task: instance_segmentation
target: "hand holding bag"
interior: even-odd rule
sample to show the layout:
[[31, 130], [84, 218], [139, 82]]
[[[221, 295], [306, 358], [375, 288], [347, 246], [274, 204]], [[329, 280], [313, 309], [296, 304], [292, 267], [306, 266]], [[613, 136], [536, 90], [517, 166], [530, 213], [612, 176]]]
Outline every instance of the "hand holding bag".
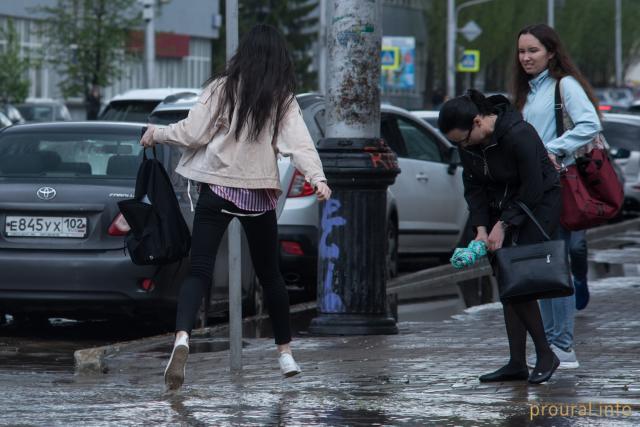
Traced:
[[500, 299], [504, 301], [514, 302], [568, 296], [574, 293], [569, 264], [564, 240], [552, 240], [544, 230], [533, 214], [523, 202], [517, 202], [538, 228], [546, 240], [541, 243], [511, 246], [499, 249], [495, 252], [497, 267], [497, 277]]
[[[575, 164], [567, 167], [561, 172], [561, 177], [563, 208], [561, 216], [561, 223], [567, 230], [583, 230], [601, 224], [615, 217], [620, 210], [624, 200], [624, 192], [607, 152], [604, 136], [600, 133], [588, 145], [577, 151]], [[573, 128], [573, 123], [563, 107], [559, 80], [555, 89], [555, 104], [556, 130], [557, 136], [563, 135], [565, 129]]]

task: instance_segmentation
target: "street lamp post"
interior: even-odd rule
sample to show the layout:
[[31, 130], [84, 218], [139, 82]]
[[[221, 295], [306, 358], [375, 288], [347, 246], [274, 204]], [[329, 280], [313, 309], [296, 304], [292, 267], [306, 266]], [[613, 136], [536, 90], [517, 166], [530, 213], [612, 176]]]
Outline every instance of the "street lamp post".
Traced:
[[319, 141], [318, 148], [329, 184], [333, 191], [332, 198], [321, 204], [319, 230], [317, 300], [318, 316], [312, 320], [309, 332], [322, 335], [389, 334], [398, 333], [395, 321], [386, 308], [386, 250], [387, 243], [386, 204], [387, 190], [399, 172], [396, 156], [380, 137], [380, 92], [379, 85], [381, 68], [382, 14], [382, 0], [369, 1], [355, 0], [331, 0], [327, 32], [327, 84], [326, 89], [325, 138]]
[[155, 25], [154, 23], [155, 7], [156, 0], [143, 0], [143, 18], [145, 22], [145, 81], [145, 85], [148, 89], [154, 86], [154, 76], [155, 46]]
[[[241, 225], [236, 217], [230, 223], [228, 229], [228, 248], [229, 256], [228, 260], [229, 274], [229, 317], [230, 367], [232, 372], [239, 372], [242, 368], [242, 294], [241, 235]], [[226, 58], [228, 62], [235, 53], [239, 43], [238, 0], [226, 0], [225, 6], [226, 32]]]
[[615, 70], [616, 86], [620, 88], [623, 84], [622, 55], [622, 32], [621, 25], [622, 27], [621, 6], [621, 0], [616, 0], [615, 5]]
[[447, 7], [447, 89], [447, 94], [450, 99], [456, 96], [455, 86], [456, 66], [455, 62], [456, 46], [456, 39], [458, 30], [457, 21], [459, 13], [462, 9], [472, 6], [488, 2], [493, 0], [472, 0], [455, 7], [455, 0], [448, 0]]

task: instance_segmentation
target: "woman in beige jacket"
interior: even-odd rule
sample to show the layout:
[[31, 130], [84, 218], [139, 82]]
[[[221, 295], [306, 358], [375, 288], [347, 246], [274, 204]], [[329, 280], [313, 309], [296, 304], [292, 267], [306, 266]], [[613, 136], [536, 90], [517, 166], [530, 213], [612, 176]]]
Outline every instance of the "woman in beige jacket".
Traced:
[[191, 257], [191, 272], [183, 283], [178, 298], [175, 344], [165, 372], [165, 382], [169, 390], [176, 390], [183, 384], [189, 348], [188, 341], [202, 298], [210, 289], [216, 253], [223, 235], [230, 221], [235, 217], [240, 220], [248, 239], [252, 261], [259, 280], [263, 288], [279, 354], [279, 364], [284, 377], [299, 374], [300, 369], [292, 356], [290, 345], [291, 338], [288, 294], [278, 266], [277, 223], [275, 209], [280, 192], [277, 159], [278, 154], [291, 156], [293, 163], [314, 187], [319, 200], [327, 200], [332, 192], [327, 185], [320, 160], [295, 98], [295, 80], [294, 67], [283, 37], [274, 27], [257, 24], [242, 40], [237, 51], [222, 74], [209, 80], [200, 98], [184, 120], [164, 128], [150, 126], [140, 141], [145, 147], [159, 143], [183, 146], [184, 152], [176, 171], [186, 178], [202, 183], [194, 218]]

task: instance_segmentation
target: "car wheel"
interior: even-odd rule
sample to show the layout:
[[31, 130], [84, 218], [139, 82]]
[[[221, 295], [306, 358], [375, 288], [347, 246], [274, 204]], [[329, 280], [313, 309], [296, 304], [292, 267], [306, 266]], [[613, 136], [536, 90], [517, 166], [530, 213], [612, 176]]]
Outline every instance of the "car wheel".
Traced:
[[389, 219], [387, 227], [387, 242], [386, 261], [388, 276], [390, 278], [396, 277], [398, 273], [398, 229], [397, 222], [393, 219]]

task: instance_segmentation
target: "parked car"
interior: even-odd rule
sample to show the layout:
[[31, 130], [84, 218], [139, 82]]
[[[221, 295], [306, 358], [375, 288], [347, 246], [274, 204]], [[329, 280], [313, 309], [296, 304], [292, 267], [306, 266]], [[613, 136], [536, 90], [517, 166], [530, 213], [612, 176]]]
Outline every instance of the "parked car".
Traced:
[[420, 110], [418, 111], [412, 111], [412, 114], [423, 120], [437, 130], [438, 126], [437, 124], [440, 111], [436, 110]]
[[71, 116], [67, 107], [63, 102], [51, 99], [39, 98], [28, 98], [25, 103], [16, 105], [17, 108], [26, 122], [39, 122], [62, 121], [71, 121]]
[[[117, 208], [117, 201], [133, 197], [136, 175], [143, 151], [139, 143], [143, 124], [94, 122], [60, 122], [11, 126], [0, 131], [0, 272], [0, 313], [42, 318], [62, 315], [73, 318], [96, 318], [112, 316], [145, 314], [169, 323], [173, 321], [178, 287], [189, 268], [188, 257], [177, 263], [158, 267], [134, 265], [125, 250], [124, 238], [129, 228]], [[178, 150], [168, 146], [158, 146], [158, 156], [169, 173], [187, 223], [191, 226], [193, 216], [188, 199], [186, 180], [173, 172], [180, 155]], [[205, 307], [217, 313], [226, 311], [228, 250], [224, 241], [216, 263], [210, 306]], [[247, 257], [243, 262], [243, 303], [248, 313], [260, 305], [254, 272]]]
[[628, 113], [633, 114], [640, 114], [640, 100], [637, 100], [633, 102], [632, 103], [628, 110]]
[[[387, 237], [388, 242], [387, 259], [390, 275], [396, 274], [399, 256], [447, 255], [454, 249], [462, 234], [469, 213], [464, 200], [461, 176], [456, 149], [431, 126], [423, 122], [407, 111], [390, 105], [382, 105], [381, 135], [398, 155], [401, 172], [389, 190], [386, 209], [388, 218]], [[286, 196], [283, 210], [278, 220], [281, 270], [288, 285], [305, 287], [314, 296], [317, 273], [318, 205], [312, 188], [296, 169], [289, 186], [282, 186]], [[315, 142], [324, 136], [324, 98], [316, 94], [304, 94], [297, 97], [306, 124]], [[149, 122], [164, 124], [184, 118], [193, 104], [184, 100], [179, 102], [162, 102], [150, 115]], [[283, 158], [278, 161], [281, 174], [292, 167], [287, 158]]]
[[627, 111], [634, 101], [634, 96], [633, 91], [629, 88], [617, 88], [598, 88], [594, 89], [595, 94], [599, 102], [599, 107], [601, 111], [613, 113], [623, 113]]
[[628, 114], [604, 114], [603, 119], [603, 132], [607, 141], [611, 147], [611, 153], [616, 163], [622, 171], [625, 181], [624, 187], [625, 201], [624, 210], [640, 211], [640, 117]]
[[131, 90], [110, 99], [106, 106], [100, 114], [98, 120], [113, 121], [145, 122], [150, 114], [158, 104], [171, 95], [182, 94], [189, 94], [198, 95], [202, 92], [200, 88], [158, 88], [154, 89], [139, 89]]
[[0, 112], [0, 129], [13, 125], [13, 123], [5, 114]]
[[13, 124], [20, 124], [25, 123], [25, 120], [18, 109], [13, 105], [8, 103], [0, 104], [0, 113], [4, 114]]

